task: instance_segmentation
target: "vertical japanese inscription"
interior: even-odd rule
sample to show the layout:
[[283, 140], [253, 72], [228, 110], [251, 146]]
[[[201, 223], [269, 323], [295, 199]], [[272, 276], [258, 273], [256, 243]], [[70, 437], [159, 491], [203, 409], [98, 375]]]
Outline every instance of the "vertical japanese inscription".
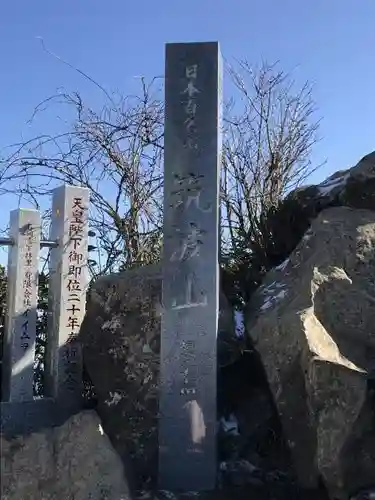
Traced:
[[[35, 246], [37, 233], [40, 229], [32, 226], [32, 224], [28, 224], [25, 228], [24, 234], [25, 240], [24, 272], [23, 287], [23, 307], [20, 332], [20, 345], [22, 350], [25, 351], [30, 348], [30, 344], [32, 340], [33, 332], [30, 331], [30, 320], [32, 321], [31, 315], [35, 316], [36, 303], [35, 299], [36, 277], [35, 263], [36, 259], [33, 250]], [[36, 249], [38, 254], [40, 249]]]
[[11, 212], [10, 223], [10, 236], [14, 243], [9, 252], [8, 277], [8, 300], [6, 324], [4, 362], [5, 368], [3, 376], [3, 391], [4, 399], [14, 402], [33, 400], [33, 376], [35, 349], [37, 306], [37, 283], [40, 241], [40, 214], [36, 210], [20, 209]]
[[62, 399], [74, 407], [80, 404], [82, 389], [82, 355], [78, 335], [85, 311], [85, 305], [88, 280], [87, 266], [88, 244], [88, 212], [89, 194], [88, 189], [70, 186], [63, 186], [54, 191], [52, 209], [53, 214], [50, 238], [59, 241], [59, 247], [51, 251], [50, 267], [51, 265], [50, 298], [51, 309], [50, 316], [50, 347], [47, 353], [47, 379], [48, 395]]
[[[219, 176], [221, 149], [220, 103], [221, 67], [218, 43], [196, 43], [190, 44], [168, 44], [166, 52], [166, 105], [165, 128], [163, 300], [160, 376], [159, 475], [160, 486], [167, 489], [205, 490], [215, 487], [216, 473], [216, 345], [218, 314], [218, 249], [219, 211]], [[203, 377], [198, 365], [207, 357], [210, 361]]]
[[74, 197], [71, 206], [71, 217], [69, 223], [69, 244], [67, 252], [68, 256], [68, 276], [66, 282], [66, 286], [68, 306], [66, 310], [68, 317], [66, 327], [68, 330], [68, 342], [73, 342], [76, 338], [81, 324], [82, 294], [83, 291], [81, 278], [84, 271], [83, 266], [85, 265], [83, 252], [86, 250], [82, 247], [82, 241], [85, 236], [86, 217], [85, 212], [88, 209], [82, 204], [84, 203], [82, 197]]

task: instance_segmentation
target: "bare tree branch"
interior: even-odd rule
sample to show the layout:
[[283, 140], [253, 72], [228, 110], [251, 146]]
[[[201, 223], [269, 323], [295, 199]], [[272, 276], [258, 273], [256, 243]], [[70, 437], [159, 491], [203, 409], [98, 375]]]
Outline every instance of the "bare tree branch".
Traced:
[[[97, 234], [99, 266], [97, 273], [104, 273], [157, 260], [160, 256], [162, 240], [163, 137], [164, 105], [156, 77], [149, 83], [140, 77], [140, 94], [115, 98], [83, 72], [47, 51], [91, 81], [103, 91], [109, 102], [99, 110], [90, 107], [78, 92], [69, 93], [62, 91], [42, 101], [34, 110], [31, 122], [51, 107], [56, 115], [59, 106], [68, 107], [73, 113], [73, 119], [67, 129], [54, 136], [45, 134], [21, 144], [14, 144], [8, 157], [0, 160], [0, 194], [15, 193], [35, 204], [39, 197], [50, 193], [57, 184], [64, 183], [88, 187], [91, 193], [90, 224]], [[311, 87], [308, 83], [299, 88], [289, 75], [280, 70], [278, 64], [270, 65], [265, 63], [258, 69], [253, 70], [247, 62], [241, 62], [235, 68], [228, 67], [236, 92], [225, 106], [223, 157], [221, 181], [222, 254], [234, 257], [256, 259], [260, 272], [269, 266], [268, 257], [271, 243], [267, 223], [267, 214], [276, 209], [286, 193], [303, 182], [315, 169], [311, 162], [311, 152], [318, 139], [319, 122], [317, 118]]]
[[223, 226], [227, 228], [226, 239], [226, 248], [231, 251], [238, 247], [238, 240], [245, 240], [250, 250], [260, 252], [265, 249], [268, 236], [264, 222], [268, 211], [276, 208], [287, 192], [303, 182], [317, 168], [312, 166], [310, 158], [313, 147], [318, 140], [319, 121], [315, 117], [316, 109], [312, 98], [311, 87], [307, 82], [299, 91], [289, 75], [278, 69], [278, 64], [271, 65], [264, 63], [258, 70], [253, 70], [247, 62], [240, 62], [238, 68], [229, 67], [229, 74], [238, 92], [238, 97], [233, 99], [236, 104], [241, 103], [240, 112], [234, 113], [233, 106], [227, 108], [225, 120], [224, 155], [221, 191], [224, 208], [223, 213]]
[[52, 188], [61, 183], [84, 186], [90, 189], [91, 197], [90, 223], [100, 240], [101, 262], [100, 273], [149, 261], [158, 257], [160, 249], [163, 141], [163, 104], [156, 91], [156, 98], [152, 93], [155, 89], [156, 79], [148, 86], [142, 78], [141, 83], [142, 95], [122, 98], [116, 104], [112, 101], [98, 112], [86, 105], [78, 93], [69, 94], [63, 92], [46, 99], [35, 108], [32, 119], [52, 105], [68, 105], [74, 112], [74, 120], [67, 131], [56, 136], [42, 135], [22, 144], [15, 144], [8, 158], [0, 162], [0, 183], [6, 192], [16, 193], [31, 200], [50, 193]]

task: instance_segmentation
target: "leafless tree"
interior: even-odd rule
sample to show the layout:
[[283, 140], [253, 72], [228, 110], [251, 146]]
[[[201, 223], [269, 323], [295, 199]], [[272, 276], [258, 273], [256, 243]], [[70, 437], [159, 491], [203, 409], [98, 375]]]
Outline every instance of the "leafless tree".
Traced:
[[269, 236], [265, 222], [268, 213], [277, 207], [287, 192], [303, 182], [315, 169], [311, 163], [311, 152], [318, 139], [319, 120], [315, 117], [315, 106], [312, 98], [311, 87], [308, 83], [298, 88], [290, 75], [278, 69], [278, 64], [270, 65], [265, 63], [258, 69], [253, 70], [248, 63], [242, 61], [236, 69], [230, 67], [229, 72], [237, 93], [227, 106], [225, 118], [224, 155], [221, 178], [223, 233], [226, 250], [232, 252], [238, 250], [239, 242], [245, 242], [249, 251], [255, 254], [264, 254]]
[[[161, 248], [163, 164], [163, 122], [164, 106], [158, 79], [153, 79], [149, 85], [142, 78], [140, 95], [115, 98], [94, 82], [105, 94], [106, 104], [99, 112], [90, 107], [79, 93], [59, 93], [47, 99], [36, 107], [33, 118], [50, 106], [67, 105], [73, 112], [73, 120], [67, 131], [57, 136], [43, 135], [22, 144], [15, 145], [10, 155], [0, 161], [0, 194], [11, 191], [35, 200], [41, 195], [47, 194], [59, 183], [87, 186], [91, 193], [90, 226], [97, 233], [101, 258], [98, 272], [103, 273], [158, 260]], [[319, 122], [315, 118], [315, 108], [309, 84], [298, 88], [289, 75], [278, 69], [277, 65], [264, 65], [253, 71], [247, 63], [240, 63], [236, 69], [228, 68], [236, 93], [226, 106], [224, 118], [224, 151], [221, 180], [221, 201], [223, 253], [234, 256], [247, 252], [265, 259], [268, 234], [266, 219], [270, 210], [275, 209], [288, 191], [303, 181], [314, 170], [310, 160], [312, 148], [317, 140]]]
[[1, 162], [0, 180], [4, 189], [35, 200], [42, 195], [49, 194], [52, 188], [61, 183], [84, 186], [90, 189], [90, 228], [95, 231], [99, 245], [99, 268], [97, 272], [104, 273], [150, 262], [158, 258], [161, 245], [162, 206], [161, 199], [163, 143], [163, 103], [159, 97], [158, 80], [154, 79], [149, 85], [142, 78], [140, 95], [120, 98], [116, 101], [107, 93], [107, 103], [99, 112], [88, 106], [79, 93], [58, 93], [39, 104], [35, 110], [32, 119], [52, 105], [56, 114], [58, 105], [68, 106], [73, 112], [73, 120], [67, 131], [57, 136], [43, 135], [13, 147], [12, 154]]

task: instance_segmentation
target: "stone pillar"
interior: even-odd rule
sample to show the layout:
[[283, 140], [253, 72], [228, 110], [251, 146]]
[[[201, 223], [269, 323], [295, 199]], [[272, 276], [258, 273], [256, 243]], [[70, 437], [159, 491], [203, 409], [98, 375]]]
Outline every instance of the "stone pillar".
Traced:
[[8, 281], [7, 310], [5, 326], [2, 385], [2, 400], [10, 402], [33, 401], [33, 391], [37, 306], [38, 266], [39, 262], [41, 220], [39, 211], [28, 209], [19, 209], [11, 212], [9, 237], [13, 240], [13, 245], [9, 247], [8, 268]]
[[215, 488], [217, 465], [216, 438], [216, 351], [219, 305], [219, 182], [221, 159], [221, 119], [222, 65], [218, 43], [193, 43], [189, 44], [166, 44], [165, 129], [163, 300], [160, 373], [159, 476], [160, 488], [172, 490], [208, 490]]
[[50, 258], [49, 305], [49, 322], [46, 359], [46, 395], [57, 399], [73, 409], [79, 408], [81, 403], [82, 387], [82, 353], [78, 335], [85, 311], [88, 280], [88, 223], [89, 189], [65, 185], [54, 190], [52, 204], [52, 217], [50, 235], [50, 240], [57, 240], [59, 244], [57, 248], [51, 249]]

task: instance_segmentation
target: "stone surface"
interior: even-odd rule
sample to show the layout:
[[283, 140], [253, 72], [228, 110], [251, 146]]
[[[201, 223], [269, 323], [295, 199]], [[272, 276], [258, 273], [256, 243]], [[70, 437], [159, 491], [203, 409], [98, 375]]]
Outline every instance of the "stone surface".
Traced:
[[375, 210], [375, 152], [372, 152], [361, 159], [354, 167], [335, 172], [320, 184], [316, 185], [303, 186], [294, 190], [288, 195], [274, 214], [270, 214], [268, 222], [269, 226], [269, 231], [272, 235], [276, 255], [289, 255], [296, 246], [312, 222], [322, 210], [333, 207], [344, 206], [354, 208]]
[[85, 312], [85, 300], [88, 284], [88, 270], [87, 266], [88, 252], [88, 225], [89, 189], [67, 185], [63, 185], [53, 191], [50, 240], [59, 242], [59, 246], [50, 250], [49, 306], [48, 325], [49, 334], [46, 349], [45, 390], [47, 396], [56, 398], [73, 407], [80, 407], [82, 391], [82, 359], [81, 346], [77, 341], [77, 337]]
[[291, 452], [300, 483], [307, 488], [316, 486], [320, 474], [332, 498], [344, 498], [358, 490], [371, 487], [375, 481], [375, 432], [373, 415], [374, 405], [368, 386], [371, 372], [375, 369], [374, 299], [375, 293], [375, 212], [341, 207], [322, 211], [290, 257], [267, 275], [262, 286], [254, 295], [246, 314], [246, 325], [252, 341], [261, 357]]
[[45, 427], [52, 427], [61, 425], [69, 418], [73, 416], [72, 408], [63, 403], [59, 404], [54, 398], [41, 398], [29, 401], [15, 402], [0, 402], [0, 430], [3, 435], [7, 437], [12, 437], [18, 434], [28, 434], [38, 432]]
[[2, 400], [17, 402], [22, 401], [29, 401], [33, 399], [33, 389], [36, 328], [37, 314], [36, 310], [37, 304], [38, 271], [39, 259], [41, 223], [40, 213], [36, 210], [26, 209], [12, 210], [10, 217], [10, 224], [9, 237], [13, 239], [14, 245], [10, 247], [8, 259], [8, 277], [9, 283], [8, 290], [4, 340], [3, 345], [4, 352], [3, 356]]
[[103, 433], [99, 419], [95, 412], [82, 412], [59, 427], [44, 430], [38, 433], [25, 436], [19, 436], [9, 440], [1, 436], [1, 500], [54, 500], [61, 499], [88, 500], [131, 500], [121, 460], [113, 449], [108, 438]]
[[[98, 410], [103, 422], [103, 427], [123, 460], [127, 463], [130, 453], [139, 483], [143, 485], [155, 478], [158, 448], [157, 423], [161, 316], [161, 292], [162, 274], [160, 265], [154, 265], [101, 278], [95, 283], [90, 294], [86, 315], [81, 330], [80, 339], [83, 345], [84, 364], [93, 383], [98, 399]], [[233, 317], [225, 296], [220, 294], [221, 310], [219, 332], [233, 332]], [[234, 342], [229, 353], [222, 356], [226, 361], [235, 355]]]
[[[295, 485], [287, 485], [274, 482], [273, 484], [261, 484], [261, 481], [256, 481], [254, 473], [254, 480], [243, 484], [224, 485], [218, 490], [206, 492], [188, 492], [156, 491], [141, 491], [135, 500], [250, 500], [327, 500], [327, 497], [322, 488], [314, 491], [304, 490]], [[350, 499], [353, 500], [372, 500], [368, 496]], [[251, 464], [247, 467], [251, 470]], [[241, 473], [238, 471], [238, 478]], [[244, 463], [241, 464], [246, 468]]]
[[170, 44], [166, 45], [165, 125], [164, 144], [164, 204], [163, 227], [164, 239], [163, 262], [163, 304], [161, 334], [159, 404], [159, 484], [162, 489], [207, 490], [214, 488], [217, 480], [216, 453], [217, 340], [219, 304], [219, 181], [221, 164], [222, 64], [218, 42]]

